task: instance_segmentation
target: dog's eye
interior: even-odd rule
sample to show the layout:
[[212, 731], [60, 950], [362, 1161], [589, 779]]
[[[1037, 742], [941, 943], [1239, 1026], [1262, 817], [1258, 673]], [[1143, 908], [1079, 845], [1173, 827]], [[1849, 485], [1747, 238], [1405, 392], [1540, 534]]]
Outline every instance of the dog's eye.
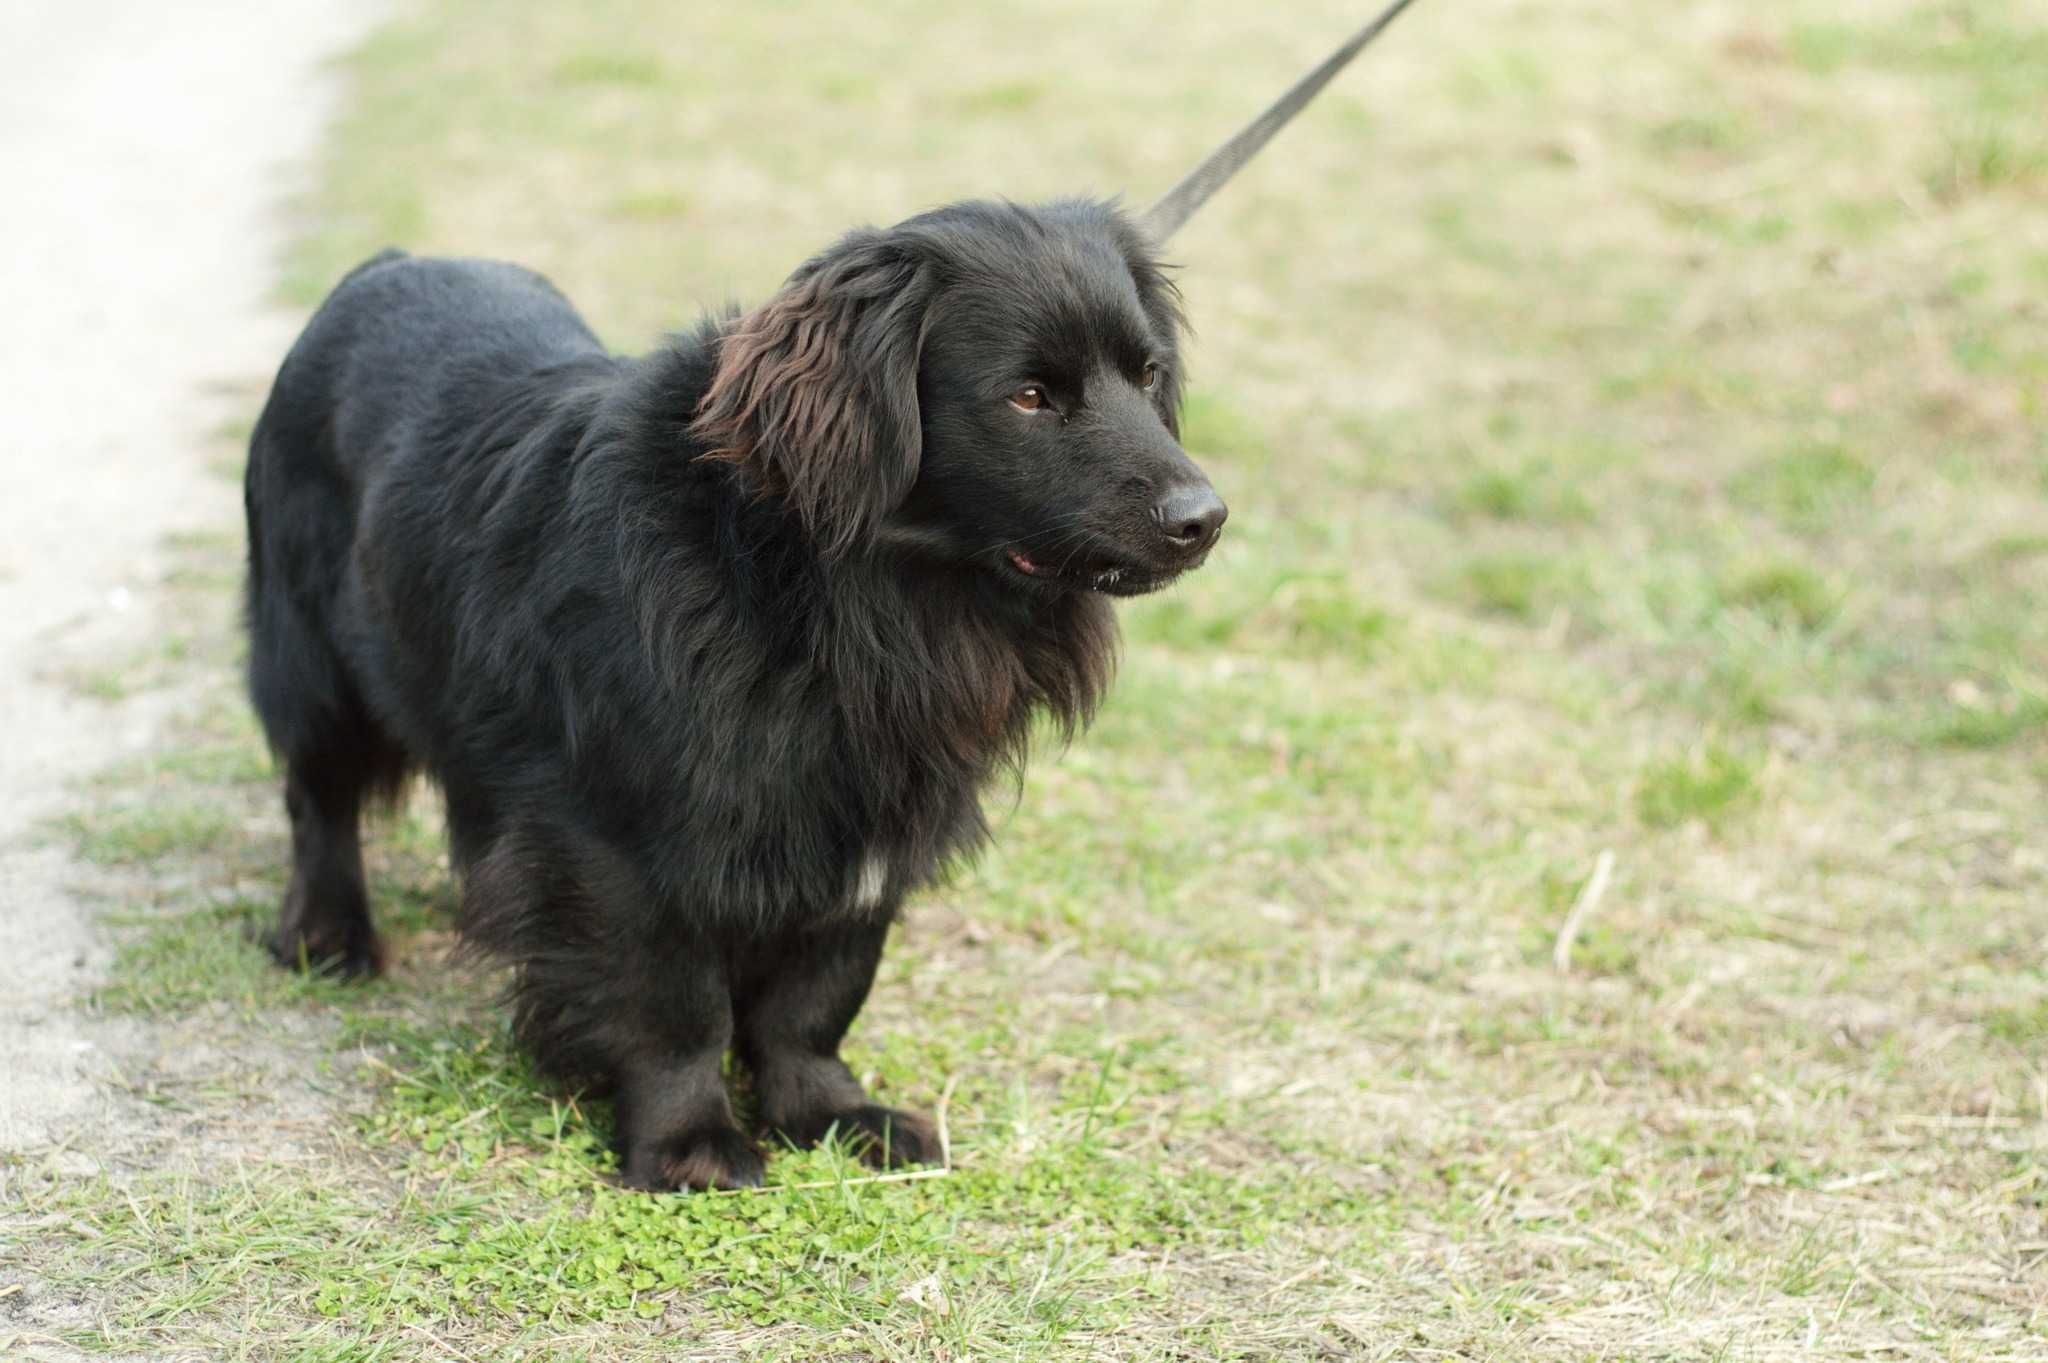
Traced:
[[1027, 412], [1037, 412], [1050, 405], [1043, 389], [1036, 385], [1029, 385], [1010, 395], [1008, 401], [1019, 410]]
[[1155, 388], [1159, 375], [1157, 364], [1147, 363], [1141, 372], [1141, 385], [1143, 389], [1149, 391]]

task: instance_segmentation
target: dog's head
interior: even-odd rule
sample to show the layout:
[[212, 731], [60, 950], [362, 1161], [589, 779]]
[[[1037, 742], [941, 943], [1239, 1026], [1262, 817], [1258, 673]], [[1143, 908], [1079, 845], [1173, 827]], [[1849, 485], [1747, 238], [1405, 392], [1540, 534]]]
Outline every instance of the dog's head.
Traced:
[[826, 554], [889, 544], [978, 564], [1024, 591], [1094, 590], [1129, 596], [1158, 588], [1201, 562], [1218, 537], [1227, 508], [1177, 441], [1180, 386], [1178, 297], [1141, 232], [1111, 204], [1070, 201], [1037, 208], [979, 201], [936, 210], [887, 230], [858, 230], [798, 270], [777, 297], [736, 321], [719, 340], [716, 371], [691, 428], [711, 454], [744, 467], [767, 494], [783, 500]]

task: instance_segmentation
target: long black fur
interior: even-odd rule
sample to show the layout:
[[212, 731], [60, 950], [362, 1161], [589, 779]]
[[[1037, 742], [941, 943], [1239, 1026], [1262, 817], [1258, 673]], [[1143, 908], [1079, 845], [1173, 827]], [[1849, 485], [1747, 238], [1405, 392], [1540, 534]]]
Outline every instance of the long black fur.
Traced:
[[892, 1163], [936, 1155], [925, 1119], [873, 1105], [837, 1055], [901, 900], [985, 839], [980, 791], [1023, 758], [1035, 715], [1069, 731], [1089, 719], [1111, 672], [1116, 635], [1105, 597], [1157, 587], [1207, 554], [1223, 509], [1177, 444], [1178, 304], [1143, 238], [1113, 205], [1073, 202], [1034, 208], [975, 202], [847, 237], [756, 311], [711, 320], [642, 358], [613, 357], [547, 281], [513, 265], [380, 254], [342, 280], [288, 355], [254, 434], [248, 474], [250, 691], [285, 774], [295, 864], [271, 946], [281, 962], [368, 973], [382, 964], [367, 906], [356, 826], [367, 805], [422, 769], [443, 788], [466, 935], [514, 963], [516, 1031], [546, 1070], [617, 1096], [624, 1179], [651, 1188], [758, 1182], [761, 1155], [735, 1122], [719, 1073], [728, 1048], [748, 1067], [764, 1125], [801, 1143], [837, 1126]]

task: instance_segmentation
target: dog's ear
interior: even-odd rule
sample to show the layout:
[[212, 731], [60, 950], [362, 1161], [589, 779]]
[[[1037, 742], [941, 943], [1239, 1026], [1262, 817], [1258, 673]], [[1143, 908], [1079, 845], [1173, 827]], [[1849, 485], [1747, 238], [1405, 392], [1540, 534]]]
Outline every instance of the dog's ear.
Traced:
[[706, 446], [705, 458], [724, 460], [749, 471], [765, 493], [786, 502], [824, 554], [842, 553], [903, 502], [916, 479], [923, 450], [917, 376], [935, 274], [908, 242], [886, 233], [863, 229], [800, 268], [776, 296], [730, 325], [718, 339], [714, 375], [691, 423], [691, 434]]
[[1157, 399], [1164, 423], [1175, 440], [1179, 440], [1184, 377], [1181, 359], [1181, 340], [1188, 328], [1181, 292], [1172, 277], [1172, 267], [1159, 259], [1153, 246], [1130, 220], [1117, 213], [1111, 223], [1143, 309], [1151, 323], [1160, 358], [1164, 361], [1161, 380], [1164, 386]]

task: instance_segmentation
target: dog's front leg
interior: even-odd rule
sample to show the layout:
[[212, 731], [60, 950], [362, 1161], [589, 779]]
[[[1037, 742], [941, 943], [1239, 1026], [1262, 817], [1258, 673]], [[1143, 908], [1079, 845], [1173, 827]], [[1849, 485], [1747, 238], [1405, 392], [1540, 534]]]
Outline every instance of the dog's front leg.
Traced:
[[744, 965], [735, 1004], [738, 1054], [750, 1071], [764, 1127], [797, 1145], [811, 1146], [835, 1130], [871, 1163], [884, 1167], [934, 1162], [941, 1154], [934, 1125], [924, 1116], [876, 1104], [838, 1055], [841, 1041], [868, 995], [893, 913], [879, 911], [872, 919], [787, 934], [757, 946]]
[[516, 962], [515, 1033], [543, 1068], [561, 1081], [612, 1094], [616, 1100], [616, 1146], [627, 1186], [658, 1190], [749, 1187], [762, 1182], [763, 1160], [734, 1119], [723, 1081], [723, 1059], [734, 1033], [728, 955], [723, 941], [647, 906], [647, 893], [633, 864], [597, 841], [550, 828], [526, 826], [500, 832], [479, 831], [479, 805], [451, 800], [451, 819], [461, 843], [489, 848], [464, 875], [463, 922], [468, 937]]
[[736, 1125], [722, 1076], [722, 1059], [734, 1033], [724, 955], [706, 942], [623, 973], [644, 976], [615, 996], [624, 1014], [609, 1029], [622, 1043], [617, 1047], [617, 1138], [623, 1182], [632, 1187], [659, 1190], [752, 1187], [763, 1182], [763, 1157]]

